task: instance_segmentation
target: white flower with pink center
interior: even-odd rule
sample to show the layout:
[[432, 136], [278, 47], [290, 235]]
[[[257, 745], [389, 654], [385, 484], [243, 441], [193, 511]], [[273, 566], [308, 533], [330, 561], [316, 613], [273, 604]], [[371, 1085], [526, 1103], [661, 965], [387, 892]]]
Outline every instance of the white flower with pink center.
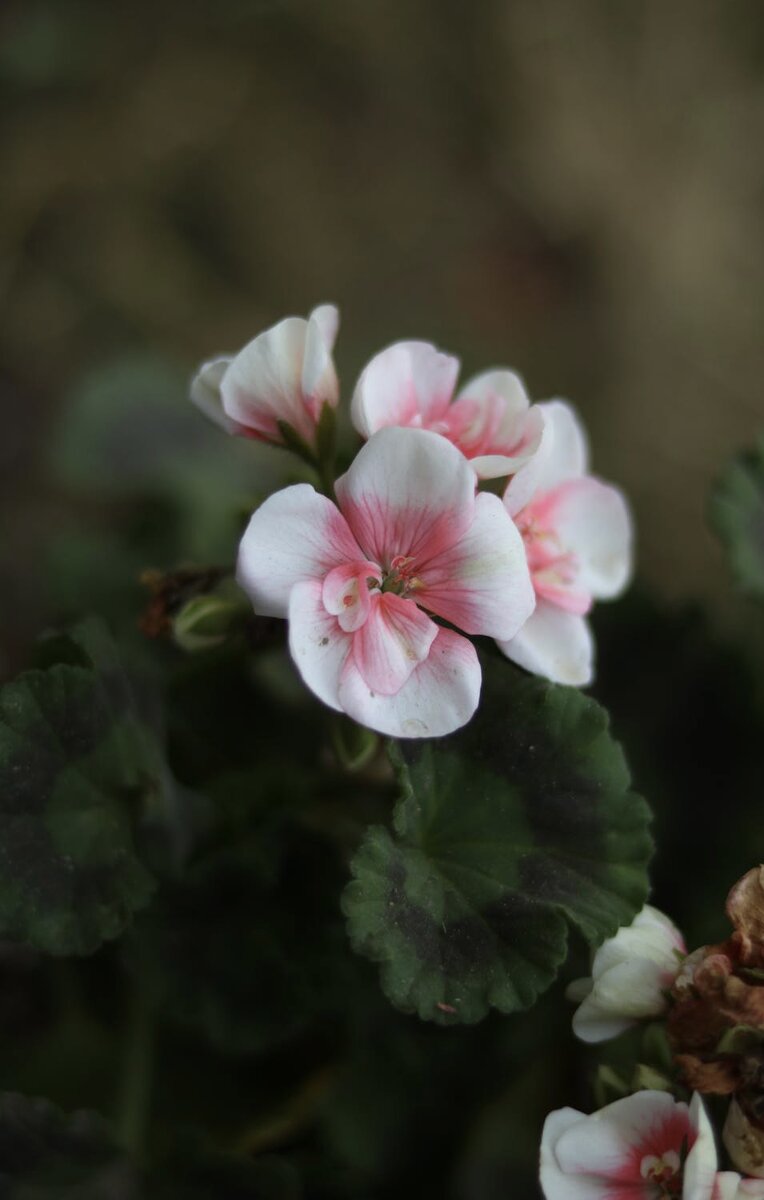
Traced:
[[678, 1196], [682, 1200], [715, 1200], [717, 1156], [713, 1132], [699, 1095], [695, 1094], [689, 1107], [662, 1091], [643, 1091], [613, 1103], [588, 1117], [570, 1107], [549, 1114], [544, 1126], [540, 1158], [540, 1181], [546, 1200], [664, 1200]]
[[228, 432], [276, 444], [283, 444], [280, 422], [288, 423], [310, 448], [314, 446], [317, 426], [325, 403], [335, 408], [340, 395], [332, 353], [339, 322], [338, 310], [330, 305], [322, 305], [313, 310], [308, 318], [288, 317], [256, 337], [235, 356], [217, 358], [203, 364], [191, 384], [191, 399], [205, 414]]
[[493, 478], [509, 475], [527, 462], [539, 447], [542, 430], [542, 418], [537, 407], [532, 407], [519, 377], [511, 371], [502, 369], [485, 372], [469, 381], [454, 399], [459, 360], [422, 341], [397, 342], [376, 355], [362, 372], [353, 395], [351, 413], [355, 429], [366, 439], [382, 428], [393, 426], [429, 429], [447, 438], [469, 459], [479, 478]]
[[536, 405], [544, 421], [538, 450], [509, 480], [503, 501], [522, 533], [537, 599], [534, 614], [513, 639], [500, 641], [500, 648], [511, 659], [532, 672], [558, 683], [581, 686], [592, 681], [594, 652], [592, 635], [586, 617], [594, 601], [614, 598], [624, 589], [631, 575], [632, 519], [621, 491], [588, 474], [588, 451], [582, 427], [571, 407], [559, 400]]
[[337, 505], [305, 483], [274, 493], [253, 515], [240, 546], [237, 576], [258, 614], [288, 617], [290, 652], [306, 684], [329, 706], [382, 733], [398, 737], [444, 736], [467, 722], [477, 708], [482, 675], [474, 647], [468, 639], [433, 619], [438, 617], [468, 634], [511, 639], [533, 610], [535, 601], [522, 539], [499, 498], [475, 493], [475, 476], [461, 453], [443, 438], [427, 431], [393, 428], [374, 434], [336, 485]]
[[640, 1021], [660, 1016], [667, 1007], [666, 993], [672, 986], [681, 968], [686, 949], [681, 933], [667, 916], [647, 904], [630, 925], [621, 927], [613, 937], [605, 940], [593, 956], [591, 977], [575, 981], [567, 989], [568, 998], [581, 1003], [573, 1018], [573, 1032], [584, 1042], [596, 1043], [614, 1037]]

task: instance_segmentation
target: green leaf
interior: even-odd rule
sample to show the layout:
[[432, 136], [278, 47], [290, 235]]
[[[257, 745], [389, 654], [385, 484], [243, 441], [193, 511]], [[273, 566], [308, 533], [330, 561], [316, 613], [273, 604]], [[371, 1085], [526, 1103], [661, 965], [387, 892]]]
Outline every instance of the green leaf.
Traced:
[[344, 1006], [346, 978], [355, 965], [348, 949], [336, 900], [343, 879], [336, 849], [326, 838], [300, 826], [288, 812], [290, 790], [304, 787], [298, 773], [282, 766], [279, 777], [270, 778], [268, 770], [226, 777], [212, 796], [219, 816], [226, 808], [228, 821], [211, 832], [208, 846], [187, 866], [179, 880], [164, 880], [150, 909], [136, 923], [128, 941], [131, 965], [145, 979], [159, 1009], [225, 1052], [256, 1053], [281, 1045]]
[[0, 853], [0, 932], [54, 955], [91, 953], [104, 941], [120, 934], [136, 910], [148, 901], [153, 883], [135, 850], [132, 814], [149, 811], [160, 789], [161, 760], [150, 733], [139, 718], [131, 685], [102, 626], [90, 621], [69, 637], [48, 639], [43, 645], [42, 658], [51, 664], [44, 670], [32, 670], [0, 689], [0, 812], [4, 828]]
[[77, 1196], [80, 1200], [108, 1200], [118, 1196], [128, 1200], [139, 1195], [135, 1173], [114, 1143], [107, 1124], [94, 1114], [82, 1112], [66, 1115], [46, 1101], [13, 1093], [0, 1094], [0, 1195], [9, 1200], [55, 1200]]
[[755, 448], [738, 456], [730, 463], [712, 491], [710, 503], [711, 524], [726, 547], [734, 577], [742, 591], [760, 598], [764, 597], [764, 435]]
[[620, 747], [609, 734], [607, 712], [579, 692], [525, 676], [502, 660], [485, 660], [481, 712], [465, 729], [445, 740], [401, 742], [392, 752], [404, 792], [394, 815], [395, 834], [373, 826], [352, 863], [354, 878], [345, 891], [344, 908], [354, 949], [381, 963], [382, 986], [391, 1000], [401, 1009], [444, 1024], [479, 1021], [491, 1006], [508, 1013], [530, 1006], [553, 979], [566, 953], [568, 923], [573, 923], [593, 945], [632, 919], [646, 899], [651, 840], [648, 831], [649, 812], [643, 800], [629, 791], [629, 773]]

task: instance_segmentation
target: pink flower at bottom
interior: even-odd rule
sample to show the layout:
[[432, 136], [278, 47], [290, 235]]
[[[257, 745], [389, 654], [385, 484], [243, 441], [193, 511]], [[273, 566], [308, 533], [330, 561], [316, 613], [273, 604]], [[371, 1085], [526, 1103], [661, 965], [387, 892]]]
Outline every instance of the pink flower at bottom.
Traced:
[[475, 476], [461, 453], [442, 437], [428, 431], [393, 428], [382, 430], [368, 441], [336, 486], [337, 505], [304, 483], [275, 493], [253, 514], [240, 546], [237, 576], [258, 614], [289, 618], [289, 650], [305, 682], [325, 704], [380, 732], [398, 737], [442, 736], [469, 721], [480, 698], [481, 670], [472, 642], [432, 619], [437, 616], [468, 634], [512, 638], [533, 610], [534, 596], [520, 534], [498, 498], [489, 494], [475, 495]]
[[499, 644], [503, 652], [519, 665], [554, 682], [579, 686], [592, 682], [594, 650], [592, 637], [586, 615], [595, 600], [615, 598], [625, 587], [631, 574], [632, 519], [622, 492], [587, 473], [588, 450], [582, 427], [571, 407], [559, 400], [536, 405], [544, 418], [540, 447], [508, 482], [503, 501], [522, 533], [537, 599], [534, 614], [514, 639]]
[[540, 1181], [546, 1200], [661, 1200], [676, 1197], [686, 1200], [716, 1200], [717, 1156], [712, 1128], [699, 1096], [695, 1094], [689, 1107], [663, 1091], [642, 1091], [611, 1104], [589, 1116], [569, 1108], [550, 1113], [544, 1125], [540, 1158]]

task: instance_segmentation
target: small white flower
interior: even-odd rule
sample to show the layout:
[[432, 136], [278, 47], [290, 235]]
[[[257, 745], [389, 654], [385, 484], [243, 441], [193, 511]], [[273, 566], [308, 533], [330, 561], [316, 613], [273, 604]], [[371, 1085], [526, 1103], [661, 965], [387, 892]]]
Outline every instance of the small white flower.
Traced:
[[682, 936], [667, 916], [647, 904], [630, 925], [622, 927], [613, 938], [607, 939], [593, 955], [592, 977], [575, 981], [567, 990], [567, 998], [581, 1003], [573, 1018], [573, 1031], [581, 1040], [592, 1043], [610, 1039], [641, 1020], [659, 1016], [666, 1007], [665, 991], [672, 986], [681, 965], [680, 956], [686, 953]]

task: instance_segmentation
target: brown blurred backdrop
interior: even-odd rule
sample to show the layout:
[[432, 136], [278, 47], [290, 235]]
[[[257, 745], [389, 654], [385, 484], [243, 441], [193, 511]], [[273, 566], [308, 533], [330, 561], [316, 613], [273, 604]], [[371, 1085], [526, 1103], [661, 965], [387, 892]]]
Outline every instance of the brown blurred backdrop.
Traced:
[[521, 371], [535, 399], [561, 394], [574, 401], [590, 425], [596, 471], [623, 484], [637, 509], [641, 573], [667, 597], [722, 597], [728, 584], [722, 556], [704, 525], [706, 489], [726, 458], [764, 427], [762, 308], [764, 287], [764, 5], [757, 0], [97, 0], [5, 0], [0, 18], [2, 319], [1, 355], [4, 651], [49, 617], [38, 554], [65, 512], [76, 519], [77, 506], [50, 477], [46, 459], [73, 384], [89, 370], [127, 352], [159, 354], [185, 373], [212, 352], [235, 349], [267, 324], [328, 299], [341, 305], [343, 321], [336, 357], [347, 394], [367, 356], [390, 340], [414, 336], [433, 340], [462, 357], [465, 373], [503, 363]]

